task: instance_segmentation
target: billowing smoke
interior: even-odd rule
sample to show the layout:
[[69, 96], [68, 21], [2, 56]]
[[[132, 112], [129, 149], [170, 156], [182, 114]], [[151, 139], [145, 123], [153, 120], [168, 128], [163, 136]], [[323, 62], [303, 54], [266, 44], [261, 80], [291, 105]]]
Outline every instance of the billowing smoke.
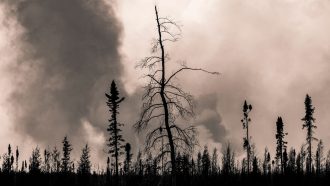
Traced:
[[22, 29], [22, 34], [20, 38], [20, 46], [21, 54], [15, 64], [11, 64], [10, 69], [15, 74], [14, 85], [15, 89], [10, 97], [11, 111], [16, 129], [22, 133], [33, 137], [38, 143], [52, 145], [61, 141], [66, 134], [75, 144], [87, 143], [86, 136], [95, 135], [100, 135], [98, 139], [102, 146], [104, 137], [100, 131], [105, 132], [107, 120], [107, 111], [104, 94], [112, 80], [116, 79], [121, 91], [125, 95], [120, 82], [123, 69], [119, 52], [121, 33], [121, 25], [114, 12], [113, 7], [104, 1], [84, 0], [25, 0], [21, 1], [3, 1], [11, 11], [8, 16], [13, 16]]

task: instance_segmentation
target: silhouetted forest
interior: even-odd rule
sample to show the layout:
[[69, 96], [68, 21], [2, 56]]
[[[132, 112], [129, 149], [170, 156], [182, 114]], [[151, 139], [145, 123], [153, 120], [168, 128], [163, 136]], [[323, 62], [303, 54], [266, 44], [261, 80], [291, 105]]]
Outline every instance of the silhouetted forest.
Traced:
[[[236, 119], [242, 123], [242, 147], [244, 151], [244, 158], [239, 158], [229, 142], [221, 150], [204, 147], [202, 151], [196, 152], [196, 145], [198, 145], [198, 136], [195, 126], [188, 124], [178, 124], [194, 116], [194, 103], [193, 96], [183, 90], [181, 86], [176, 82], [178, 75], [184, 72], [195, 71], [217, 76], [219, 73], [200, 68], [192, 68], [183, 63], [173, 72], [166, 71], [169, 60], [169, 55], [166, 51], [166, 43], [175, 42], [181, 37], [181, 26], [169, 18], [159, 16], [157, 7], [155, 7], [156, 24], [158, 37], [153, 44], [151, 56], [142, 59], [137, 66], [147, 72], [145, 76], [146, 82], [143, 95], [140, 116], [134, 124], [124, 123], [131, 126], [136, 133], [146, 133], [146, 137], [144, 147], [137, 147], [142, 150], [137, 154], [132, 153], [133, 146], [125, 141], [125, 137], [122, 133], [123, 124], [119, 119], [121, 102], [130, 100], [123, 98], [114, 80], [110, 83], [109, 92], [105, 92], [104, 104], [109, 110], [109, 119], [105, 122], [107, 126], [107, 157], [104, 161], [104, 168], [92, 169], [93, 163], [90, 159], [90, 148], [87, 143], [81, 150], [80, 159], [76, 162], [72, 160], [71, 153], [74, 148], [70, 142], [70, 136], [65, 136], [62, 141], [62, 149], [55, 147], [46, 149], [34, 148], [29, 159], [20, 159], [20, 148], [9, 145], [7, 151], [1, 158], [0, 181], [1, 185], [89, 185], [93, 186], [114, 185], [122, 186], [129, 185], [233, 185], [330, 185], [330, 151], [325, 155], [323, 141], [313, 134], [316, 129], [314, 114], [315, 108], [312, 103], [312, 98], [307, 94], [305, 100], [300, 100], [305, 106], [305, 113], [301, 113], [301, 130], [306, 131], [306, 139], [302, 139], [302, 146], [298, 149], [292, 148], [288, 149], [286, 139], [287, 133], [285, 127], [285, 119], [279, 116], [274, 124], [276, 147], [276, 154], [271, 154], [266, 146], [263, 155], [257, 156], [256, 150], [257, 146], [252, 140], [249, 131], [258, 129], [253, 128], [253, 119], [249, 115], [253, 110], [253, 104], [242, 99], [242, 117]], [[317, 146], [313, 147], [313, 141], [317, 142]]]

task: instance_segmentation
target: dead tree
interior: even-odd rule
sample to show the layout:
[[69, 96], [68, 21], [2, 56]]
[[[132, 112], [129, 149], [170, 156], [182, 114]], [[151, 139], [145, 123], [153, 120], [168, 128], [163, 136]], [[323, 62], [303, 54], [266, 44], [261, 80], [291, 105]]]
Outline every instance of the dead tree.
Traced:
[[[147, 134], [146, 143], [146, 150], [149, 150], [153, 148], [161, 148], [161, 153], [156, 157], [160, 158], [164, 156], [170, 155], [170, 159], [172, 174], [175, 175], [176, 168], [176, 164], [175, 160], [177, 151], [187, 151], [191, 150], [196, 142], [195, 139], [195, 129], [192, 125], [186, 128], [179, 126], [176, 119], [180, 118], [184, 120], [194, 116], [193, 106], [194, 107], [192, 95], [183, 91], [178, 84], [174, 83], [174, 80], [183, 72], [188, 70], [195, 71], [201, 71], [212, 74], [220, 74], [216, 72], [211, 72], [198, 68], [191, 68], [183, 64], [177, 70], [170, 73], [167, 72], [167, 65], [170, 60], [168, 55], [165, 50], [165, 43], [170, 42], [175, 42], [180, 38], [181, 32], [180, 26], [177, 23], [170, 19], [165, 17], [159, 17], [157, 8], [155, 5], [155, 11], [157, 26], [158, 38], [154, 41], [152, 49], [152, 55], [143, 59], [137, 66], [143, 69], [147, 69], [149, 73], [145, 75], [148, 80], [143, 97], [142, 111], [139, 120], [134, 125], [138, 132], [139, 132], [145, 129], [152, 123], [152, 130]], [[166, 142], [161, 146], [163, 137]], [[155, 126], [154, 124], [158, 122], [160, 123]], [[174, 28], [176, 32], [171, 31]]]

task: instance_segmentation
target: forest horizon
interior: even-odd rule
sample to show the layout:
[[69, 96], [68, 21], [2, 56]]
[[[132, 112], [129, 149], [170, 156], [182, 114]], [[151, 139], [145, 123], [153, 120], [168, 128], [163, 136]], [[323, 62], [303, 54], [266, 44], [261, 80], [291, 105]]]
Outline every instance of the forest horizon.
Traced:
[[34, 183], [34, 178], [41, 179], [37, 184], [102, 185], [131, 185], [137, 181], [144, 185], [213, 185], [223, 183], [223, 185], [239, 185], [244, 183], [265, 185], [291, 184], [298, 180], [301, 185], [317, 184], [324, 185], [330, 182], [330, 130], [328, 109], [330, 105], [328, 42], [330, 38], [327, 33], [330, 29], [326, 24], [330, 3], [320, 0], [314, 2], [286, 1], [244, 2], [240, 0], [212, 0], [206, 4], [198, 0], [171, 1], [165, 2], [150, 0], [143, 2], [134, 1], [54, 0], [1, 0], [0, 5], [0, 66], [2, 94], [0, 98], [0, 146], [1, 162], [0, 177], [9, 185], [20, 185], [25, 182]]

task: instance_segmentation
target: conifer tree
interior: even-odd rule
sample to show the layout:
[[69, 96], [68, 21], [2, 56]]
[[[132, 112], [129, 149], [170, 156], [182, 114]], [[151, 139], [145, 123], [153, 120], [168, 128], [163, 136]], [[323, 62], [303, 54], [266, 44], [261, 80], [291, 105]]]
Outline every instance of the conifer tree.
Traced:
[[124, 153], [123, 150], [124, 146], [123, 144], [124, 140], [122, 136], [120, 127], [124, 125], [123, 124], [118, 122], [117, 115], [118, 117], [119, 111], [119, 105], [125, 98], [119, 96], [119, 92], [116, 85], [115, 81], [112, 81], [110, 89], [110, 93], [104, 93], [107, 98], [107, 105], [111, 114], [111, 116], [109, 120], [109, 124], [107, 130], [109, 133], [110, 137], [108, 141], [108, 145], [109, 149], [108, 153], [114, 158], [115, 158], [115, 162], [114, 164], [115, 168], [115, 172], [116, 178], [119, 174], [119, 157]]
[[246, 99], [244, 102], [243, 109], [243, 119], [241, 121], [243, 125], [243, 129], [247, 130], [246, 131], [246, 135], [243, 139], [243, 147], [246, 151], [247, 155], [247, 172], [249, 175], [250, 170], [251, 154], [251, 148], [249, 132], [249, 124], [251, 121], [251, 119], [248, 114], [250, 113], [252, 109], [252, 105], [247, 103]]
[[91, 171], [91, 167], [90, 156], [90, 149], [87, 143], [84, 148], [83, 147], [82, 152], [79, 163], [78, 162], [78, 166], [77, 173], [80, 174], [85, 175], [89, 175]]
[[131, 147], [130, 143], [126, 143], [125, 148], [125, 155], [124, 170], [127, 175], [130, 171], [131, 164], [132, 158]]
[[69, 173], [71, 170], [72, 163], [70, 159], [70, 154], [72, 150], [73, 150], [71, 146], [72, 146], [68, 140], [67, 136], [66, 135], [63, 141], [62, 140], [63, 148], [63, 154], [61, 166], [61, 171], [64, 173]]
[[29, 169], [30, 173], [35, 174], [37, 174], [41, 172], [41, 165], [42, 161], [39, 147], [35, 147], [37, 148], [33, 149], [32, 154], [30, 158], [30, 162]]
[[285, 168], [283, 157], [283, 153], [287, 151], [286, 150], [287, 146], [286, 147], [287, 142], [284, 139], [284, 137], [288, 134], [284, 132], [284, 125], [283, 121], [281, 117], [278, 117], [276, 124], [276, 134], [275, 136], [277, 141], [276, 154], [276, 160], [279, 161], [279, 164], [282, 175], [284, 172], [284, 166]]
[[323, 142], [324, 141], [320, 140], [317, 146], [315, 161], [316, 168], [316, 172], [318, 175], [322, 173], [321, 172], [323, 171], [323, 148], [324, 150]]
[[312, 104], [312, 100], [310, 96], [307, 93], [305, 100], [305, 115], [303, 119], [302, 117], [302, 121], [304, 121], [303, 125], [303, 129], [306, 128], [307, 132], [306, 138], [307, 144], [307, 150], [306, 169], [307, 173], [311, 173], [312, 169], [312, 141], [314, 140], [318, 140], [313, 136], [314, 132], [314, 128], [318, 128], [314, 125], [315, 119], [313, 116], [315, 108]]

